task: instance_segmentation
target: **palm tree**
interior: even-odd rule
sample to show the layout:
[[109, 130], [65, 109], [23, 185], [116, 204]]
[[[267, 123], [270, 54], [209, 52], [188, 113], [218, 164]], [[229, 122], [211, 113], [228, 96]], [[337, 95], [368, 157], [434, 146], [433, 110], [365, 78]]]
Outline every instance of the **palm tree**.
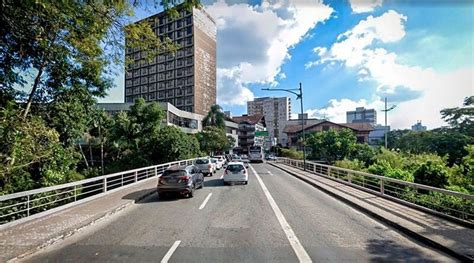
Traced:
[[215, 126], [221, 128], [225, 128], [225, 116], [220, 106], [216, 104], [216, 105], [211, 106], [211, 109], [203, 120], [203, 125], [204, 127], [209, 126]]

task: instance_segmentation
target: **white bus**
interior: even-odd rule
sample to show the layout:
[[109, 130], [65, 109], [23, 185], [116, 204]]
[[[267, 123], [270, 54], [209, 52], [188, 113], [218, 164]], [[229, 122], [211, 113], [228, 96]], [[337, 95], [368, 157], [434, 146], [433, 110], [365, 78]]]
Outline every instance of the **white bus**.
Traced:
[[249, 161], [252, 162], [263, 162], [264, 158], [263, 148], [260, 146], [251, 146], [249, 150]]

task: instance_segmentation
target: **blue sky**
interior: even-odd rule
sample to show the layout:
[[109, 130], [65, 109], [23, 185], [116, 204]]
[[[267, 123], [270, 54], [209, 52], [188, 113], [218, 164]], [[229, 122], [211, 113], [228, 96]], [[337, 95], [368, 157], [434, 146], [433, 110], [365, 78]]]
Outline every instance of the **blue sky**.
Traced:
[[[336, 122], [345, 122], [345, 112], [359, 106], [382, 109], [381, 99], [387, 95], [390, 104], [396, 104], [397, 108], [389, 114], [389, 123], [395, 128], [408, 128], [419, 119], [431, 129], [444, 124], [440, 117], [439, 110], [447, 107], [460, 106], [464, 97], [474, 94], [474, 63], [473, 44], [474, 4], [468, 0], [452, 4], [448, 1], [391, 1], [374, 0], [360, 1], [252, 1], [214, 1], [205, 1], [206, 10], [216, 19], [218, 30], [218, 103], [235, 115], [246, 113], [246, 101], [261, 96], [292, 96], [286, 93], [262, 91], [261, 88], [296, 88], [301, 81], [304, 91], [304, 110], [314, 117], [325, 117]], [[117, 76], [117, 86], [104, 101], [123, 101], [123, 76]], [[138, 9], [137, 17], [141, 18], [151, 14]], [[292, 97], [294, 111], [299, 110], [299, 102]], [[379, 112], [378, 122], [383, 123], [383, 114]]]

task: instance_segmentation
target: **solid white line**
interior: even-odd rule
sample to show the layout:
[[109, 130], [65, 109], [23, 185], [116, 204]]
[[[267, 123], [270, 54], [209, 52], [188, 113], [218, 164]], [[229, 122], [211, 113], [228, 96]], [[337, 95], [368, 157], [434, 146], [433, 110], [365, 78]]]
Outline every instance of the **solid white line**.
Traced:
[[174, 243], [168, 251], [161, 261], [161, 263], [167, 263], [170, 258], [181, 242], [181, 240], [178, 240], [174, 242]]
[[250, 166], [251, 170], [255, 175], [262, 189], [274, 212], [293, 249], [298, 258], [300, 262], [313, 262], [309, 256], [285, 218], [269, 191], [258, 174], [252, 166]]
[[209, 193], [208, 195], [199, 208], [199, 210], [202, 210], [205, 206], [209, 200], [212, 195], [212, 193]]

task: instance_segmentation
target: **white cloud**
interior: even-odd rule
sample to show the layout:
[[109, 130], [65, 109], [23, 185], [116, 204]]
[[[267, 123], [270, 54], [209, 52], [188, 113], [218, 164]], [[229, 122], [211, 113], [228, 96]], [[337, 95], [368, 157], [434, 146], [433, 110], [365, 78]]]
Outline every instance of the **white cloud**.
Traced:
[[[276, 85], [278, 76], [281, 72], [281, 66], [285, 60], [290, 58], [288, 50], [301, 41], [306, 34], [320, 22], [329, 19], [333, 9], [319, 1], [312, 2], [300, 1], [263, 1], [261, 5], [253, 6], [244, 3], [232, 4], [220, 0], [205, 8], [216, 20], [218, 28], [218, 94], [220, 103], [243, 105], [249, 97], [254, 97], [247, 85], [254, 83]], [[244, 94], [243, 102], [236, 98], [236, 94]]]
[[352, 9], [354, 13], [359, 13], [372, 12], [377, 6], [381, 6], [383, 1], [384, 0], [350, 0], [350, 4]]
[[[377, 83], [377, 96], [388, 95], [389, 99], [399, 98], [397, 109], [391, 113], [392, 118], [390, 123], [396, 128], [407, 128], [420, 119], [427, 125], [432, 128], [444, 125], [439, 112], [442, 108], [458, 106], [462, 103], [464, 97], [474, 94], [474, 87], [473, 83], [474, 69], [470, 68], [459, 69], [451, 72], [440, 73], [431, 68], [427, 68], [402, 64], [397, 61], [397, 54], [376, 46], [380, 43], [391, 43], [399, 41], [406, 35], [405, 28], [407, 17], [391, 10], [378, 17], [370, 16], [366, 19], [361, 21], [352, 29], [338, 36], [338, 41], [327, 50], [321, 54], [319, 60], [308, 62], [307, 65], [316, 65], [322, 63], [342, 63], [346, 66], [357, 70], [359, 77], [359, 81], [369, 81]], [[336, 113], [332, 104], [324, 110], [340, 118], [341, 112]], [[344, 101], [343, 105], [348, 105], [349, 101]], [[378, 97], [373, 101], [380, 101]], [[314, 50], [323, 50], [322, 47]]]
[[364, 107], [368, 108], [381, 109], [383, 104], [380, 100], [375, 99], [370, 102], [364, 99], [358, 101], [354, 101], [346, 98], [340, 100], [332, 99], [327, 106], [320, 109], [308, 109], [306, 112], [310, 118], [328, 119], [329, 120], [336, 123], [346, 123], [346, 112], [355, 110], [356, 107]]

